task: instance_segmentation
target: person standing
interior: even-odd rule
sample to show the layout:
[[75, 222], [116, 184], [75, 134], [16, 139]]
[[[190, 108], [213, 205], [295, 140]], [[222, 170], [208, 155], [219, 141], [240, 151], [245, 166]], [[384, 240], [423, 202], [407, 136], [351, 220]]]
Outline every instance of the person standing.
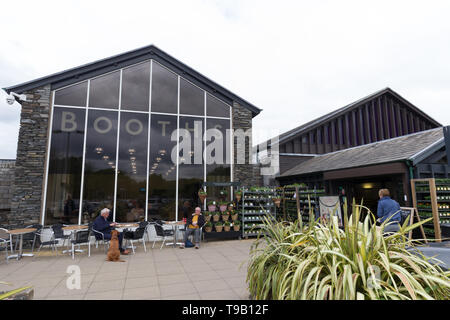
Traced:
[[377, 214], [378, 218], [378, 222], [382, 223], [388, 220], [388, 222], [385, 227], [384, 230], [385, 233], [390, 232], [395, 232], [399, 231], [400, 227], [401, 215], [401, 211], [400, 206], [398, 202], [390, 198], [390, 193], [388, 189], [380, 189], [378, 194], [380, 199], [378, 202]]
[[194, 212], [191, 216], [187, 218], [185, 235], [184, 236], [184, 240], [183, 245], [180, 246], [180, 249], [184, 249], [185, 245], [186, 242], [190, 234], [194, 233], [194, 237], [195, 247], [197, 249], [199, 249], [199, 247], [201, 232], [200, 228], [205, 224], [205, 220], [204, 217], [201, 212], [201, 208], [200, 207], [196, 207]]

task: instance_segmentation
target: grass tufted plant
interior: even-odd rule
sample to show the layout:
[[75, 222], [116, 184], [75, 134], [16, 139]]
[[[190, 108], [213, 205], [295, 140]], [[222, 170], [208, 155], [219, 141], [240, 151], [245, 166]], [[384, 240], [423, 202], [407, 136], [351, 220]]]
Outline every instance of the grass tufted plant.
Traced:
[[[336, 300], [359, 299], [382, 300], [397, 299], [401, 300], [418, 299], [450, 299], [450, 271], [444, 271], [431, 259], [426, 257], [413, 247], [418, 241], [409, 241], [407, 237], [409, 231], [421, 223], [409, 226], [406, 221], [398, 233], [383, 237], [382, 230], [386, 222], [380, 227], [371, 226], [373, 215], [365, 206], [353, 204], [353, 214], [348, 218], [346, 204], [344, 208], [344, 229], [339, 229], [337, 221], [332, 219], [326, 226], [314, 220], [311, 209], [309, 226], [302, 223], [301, 216], [297, 221], [272, 223], [269, 219], [265, 219], [263, 230], [268, 234], [263, 238], [258, 238], [253, 245], [248, 268], [247, 281], [252, 299], [294, 300]], [[360, 223], [361, 210], [367, 210], [367, 217]]]

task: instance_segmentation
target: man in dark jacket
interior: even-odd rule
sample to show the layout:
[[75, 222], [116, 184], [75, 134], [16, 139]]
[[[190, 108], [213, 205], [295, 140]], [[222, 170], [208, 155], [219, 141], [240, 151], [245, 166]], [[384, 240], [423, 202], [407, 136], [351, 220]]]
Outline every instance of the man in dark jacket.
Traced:
[[205, 224], [205, 221], [204, 217], [201, 212], [201, 208], [200, 207], [196, 207], [194, 212], [191, 216], [187, 218], [185, 235], [184, 236], [184, 240], [183, 245], [179, 246], [182, 250], [190, 234], [194, 233], [194, 237], [195, 247], [197, 249], [199, 249], [199, 247], [201, 232], [200, 228]]
[[[103, 233], [105, 241], [106, 240], [110, 240], [111, 238], [111, 230], [118, 224], [114, 222], [111, 223], [108, 219], [109, 215], [110, 215], [110, 211], [108, 208], [104, 208], [103, 210], [102, 208], [100, 215], [94, 220], [93, 225], [93, 229], [102, 233]], [[128, 250], [124, 250], [122, 247], [123, 234], [124, 233], [120, 232], [118, 237], [119, 241], [119, 249], [121, 253], [125, 255], [129, 253]]]
[[384, 229], [384, 232], [396, 232], [400, 229], [401, 213], [400, 205], [394, 200], [390, 198], [390, 194], [388, 189], [379, 189], [379, 195], [380, 199], [378, 203], [377, 215], [379, 219], [376, 221], [382, 223], [388, 219], [388, 222]]

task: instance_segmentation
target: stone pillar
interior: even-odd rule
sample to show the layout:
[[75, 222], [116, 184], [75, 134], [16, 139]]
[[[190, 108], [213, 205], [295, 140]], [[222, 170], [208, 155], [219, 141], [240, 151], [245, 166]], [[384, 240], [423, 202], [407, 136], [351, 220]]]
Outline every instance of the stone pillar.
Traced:
[[8, 215], [10, 211], [11, 205], [12, 191], [14, 183], [15, 160], [0, 160], [0, 226], [8, 226]]
[[[251, 163], [251, 141], [249, 142], [246, 138], [245, 147], [245, 164], [237, 164], [237, 140], [233, 141], [233, 157], [234, 155], [233, 164], [233, 181], [237, 181], [241, 182], [241, 185], [244, 186], [261, 185], [261, 181], [259, 166]], [[241, 106], [235, 101], [233, 104], [232, 116], [233, 130], [241, 129], [245, 131], [252, 128], [252, 115], [251, 111]]]
[[22, 103], [20, 126], [16, 162], [15, 178], [10, 213], [8, 217], [10, 228], [39, 223], [42, 203], [47, 144], [48, 138], [49, 116], [51, 101], [51, 94], [50, 85], [25, 92], [28, 101]]

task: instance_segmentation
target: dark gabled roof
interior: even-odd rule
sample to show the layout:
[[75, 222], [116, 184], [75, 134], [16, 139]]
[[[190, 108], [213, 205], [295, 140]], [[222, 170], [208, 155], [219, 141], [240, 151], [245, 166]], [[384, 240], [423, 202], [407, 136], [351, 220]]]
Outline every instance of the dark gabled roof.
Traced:
[[8, 94], [12, 91], [19, 93], [32, 89], [46, 85], [51, 84], [52, 90], [60, 88], [108, 72], [147, 60], [154, 59], [180, 75], [230, 104], [235, 101], [252, 112], [253, 117], [260, 113], [262, 110], [214, 82], [188, 66], [153, 45], [140, 48], [70, 69], [13, 86], [3, 88]]
[[284, 172], [280, 177], [295, 176], [313, 173], [367, 166], [371, 165], [409, 160], [417, 162], [419, 155], [426, 153], [429, 149], [440, 146], [444, 140], [442, 127], [440, 127], [403, 136], [385, 140], [325, 154], [316, 156]]
[[[291, 138], [316, 127], [317, 127], [330, 120], [338, 117], [353, 109], [355, 109], [364, 104], [385, 94], [389, 93], [400, 101], [438, 127], [443, 125], [432, 118], [421, 110], [405, 99], [393, 90], [387, 87], [349, 104], [325, 115], [315, 119], [302, 125], [283, 133], [279, 137], [279, 143], [280, 143]], [[266, 144], [270, 145], [270, 140], [268, 140]]]

